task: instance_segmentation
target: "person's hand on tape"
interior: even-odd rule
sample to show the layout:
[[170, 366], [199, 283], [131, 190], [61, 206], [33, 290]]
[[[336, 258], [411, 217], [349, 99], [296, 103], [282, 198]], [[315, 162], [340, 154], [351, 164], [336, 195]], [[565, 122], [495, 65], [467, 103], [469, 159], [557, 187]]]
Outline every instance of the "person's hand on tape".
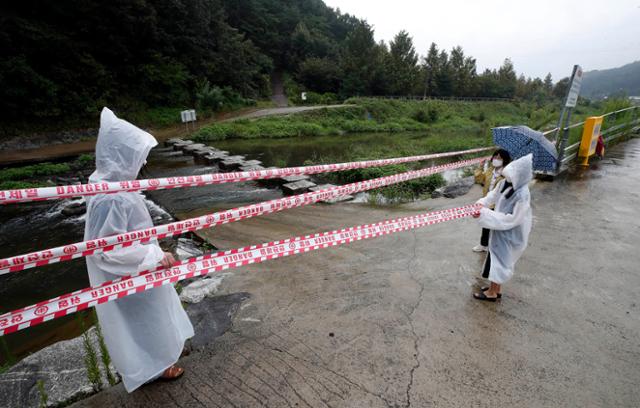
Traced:
[[160, 262], [163, 267], [167, 269], [171, 267], [176, 263], [176, 260], [171, 252], [164, 252], [164, 256]]

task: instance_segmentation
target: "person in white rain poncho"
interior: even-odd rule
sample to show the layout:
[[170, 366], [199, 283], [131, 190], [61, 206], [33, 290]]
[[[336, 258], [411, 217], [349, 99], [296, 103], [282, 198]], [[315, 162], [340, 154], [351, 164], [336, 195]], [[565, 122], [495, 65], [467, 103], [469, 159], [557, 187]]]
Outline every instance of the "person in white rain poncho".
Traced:
[[[532, 155], [528, 155], [510, 163], [504, 168], [502, 173], [505, 179], [485, 197], [476, 202], [484, 206], [477, 217], [481, 226], [490, 230], [489, 251], [485, 264], [485, 272], [488, 271], [488, 278], [491, 283], [488, 288], [483, 288], [479, 293], [475, 293], [474, 297], [479, 300], [495, 301], [501, 297], [501, 285], [511, 279], [515, 265], [527, 246], [532, 224], [532, 213], [530, 203], [530, 193], [528, 185], [532, 178]], [[495, 204], [495, 211], [488, 209]]]
[[[166, 285], [96, 306], [97, 315], [102, 328], [107, 347], [115, 367], [121, 376], [126, 390], [131, 392], [147, 382], [156, 378], [175, 379], [183, 373], [182, 369], [174, 365], [180, 357], [186, 339], [194, 335], [193, 328], [173, 286]], [[101, 122], [96, 148], [96, 170], [90, 177], [91, 183], [131, 180], [135, 179], [146, 160], [148, 153], [158, 143], [150, 134], [119, 118], [110, 109], [104, 108], [101, 114]], [[88, 199], [84, 240], [88, 240], [153, 227], [153, 222], [140, 192], [124, 192], [116, 194], [100, 194]], [[169, 268], [175, 261], [171, 254], [163, 252], [154, 239], [147, 244], [135, 243], [128, 247], [89, 256], [86, 259], [91, 286], [95, 286], [104, 282], [156, 267], [160, 264]]]

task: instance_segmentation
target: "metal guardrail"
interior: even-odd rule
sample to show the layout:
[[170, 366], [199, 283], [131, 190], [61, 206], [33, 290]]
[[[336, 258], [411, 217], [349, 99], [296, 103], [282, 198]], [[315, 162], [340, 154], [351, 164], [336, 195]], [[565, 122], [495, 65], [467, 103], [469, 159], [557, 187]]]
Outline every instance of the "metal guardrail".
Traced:
[[[640, 111], [640, 106], [634, 106], [607, 113], [599, 116], [607, 117], [613, 115], [614, 117], [620, 113], [631, 111], [634, 111], [634, 116], [629, 122], [613, 126], [603, 131], [602, 130], [603, 139], [606, 145], [615, 140], [636, 132], [640, 131], [640, 119], [636, 117]], [[577, 157], [580, 141], [565, 148], [561, 159], [558, 173], [560, 173], [568, 168], [568, 167]], [[584, 125], [584, 121], [570, 125], [562, 129], [564, 132]], [[558, 130], [557, 128], [544, 132], [545, 135]]]

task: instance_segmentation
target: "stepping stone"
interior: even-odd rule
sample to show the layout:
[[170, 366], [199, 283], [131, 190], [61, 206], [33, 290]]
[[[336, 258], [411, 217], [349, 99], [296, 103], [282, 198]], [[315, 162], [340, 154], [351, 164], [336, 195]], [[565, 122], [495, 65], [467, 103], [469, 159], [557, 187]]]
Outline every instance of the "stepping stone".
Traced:
[[[280, 186], [283, 182], [282, 179], [278, 178], [271, 178], [267, 179], [263, 179], [257, 180], [260, 184], [265, 186], [272, 187]], [[278, 169], [277, 167], [269, 167], [264, 170], [271, 170]]]
[[183, 153], [180, 151], [175, 151], [172, 150], [164, 152], [159, 152], [154, 156], [162, 157], [166, 157], [183, 156]]
[[190, 153], [195, 157], [203, 157], [216, 152], [207, 147], [205, 147], [203, 148], [191, 151]]
[[[323, 201], [321, 201], [325, 203], [332, 204], [347, 201], [354, 199], [354, 197], [350, 195], [346, 195], [344, 196], [338, 197]], [[322, 184], [324, 185], [319, 185], [315, 187], [311, 187], [308, 191], [314, 192], [330, 188], [332, 187], [336, 187], [335, 185], [329, 184]]]
[[265, 168], [263, 166], [259, 165], [250, 165], [248, 166], [244, 165], [240, 167], [239, 170], [244, 172], [255, 171], [265, 170]]
[[294, 183], [300, 181], [310, 180], [310, 177], [307, 175], [293, 175], [291, 176], [286, 176], [278, 179], [280, 184]]
[[249, 166], [262, 165], [263, 163], [261, 161], [257, 160], [247, 160], [249, 161], [245, 161], [244, 164], [245, 166]]
[[245, 160], [245, 156], [239, 155], [234, 155], [232, 156], [228, 156], [228, 159], [231, 160], [236, 160], [244, 162]]
[[194, 143], [193, 141], [189, 140], [183, 140], [179, 142], [174, 144], [173, 147], [174, 150], [179, 151], [183, 149], [186, 145], [190, 145]]
[[227, 157], [227, 158], [219, 162], [218, 165], [222, 171], [230, 171], [239, 169], [244, 163], [244, 161], [237, 159], [232, 159], [231, 157]]
[[215, 153], [205, 147], [204, 149], [196, 150], [192, 152], [193, 157], [193, 161], [194, 159], [196, 163], [205, 163], [205, 157], [213, 153]]
[[226, 152], [215, 152], [207, 155], [203, 157], [204, 162], [209, 165], [213, 164], [217, 164], [223, 160], [225, 160], [229, 157]]
[[164, 154], [169, 152], [173, 152], [173, 148], [171, 147], [154, 147], [156, 148], [152, 148], [150, 152], [150, 155], [155, 155]]
[[193, 144], [189, 144], [182, 147], [182, 152], [183, 150], [184, 154], [192, 154], [193, 151], [199, 150], [205, 147], [205, 145], [200, 143], [191, 143]]
[[184, 140], [180, 138], [170, 138], [165, 141], [165, 146], [170, 147], [171, 147], [178, 143], [184, 142]]
[[309, 191], [309, 189], [316, 186], [316, 184], [310, 181], [306, 180], [298, 181], [282, 185], [282, 189], [285, 195], [291, 195], [300, 194]]

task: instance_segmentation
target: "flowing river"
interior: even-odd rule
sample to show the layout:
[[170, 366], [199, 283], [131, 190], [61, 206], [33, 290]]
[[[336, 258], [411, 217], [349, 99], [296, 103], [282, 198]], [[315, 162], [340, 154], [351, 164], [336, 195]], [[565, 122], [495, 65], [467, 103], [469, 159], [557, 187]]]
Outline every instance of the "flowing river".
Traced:
[[[402, 151], [401, 147], [429, 138], [425, 134], [415, 133], [382, 134], [378, 133], [307, 138], [232, 140], [210, 143], [218, 148], [253, 159], [261, 160], [265, 166], [299, 166], [310, 160], [316, 162], [346, 161], [354, 157], [393, 157], [388, 152], [401, 150], [403, 155], [423, 154], [423, 151]], [[0, 207], [0, 258], [80, 241], [83, 237], [84, 215], [69, 217], [62, 214], [62, 209], [74, 200], [57, 201]], [[158, 191], [147, 194], [147, 203], [156, 224], [168, 223], [175, 216], [182, 217], [283, 197], [280, 188], [266, 188], [255, 182], [244, 182]], [[88, 281], [84, 258], [0, 276], [0, 314], [88, 286]], [[79, 335], [83, 328], [93, 323], [88, 313], [82, 324], [75, 314], [3, 337], [13, 358], [19, 359], [50, 344]], [[192, 158], [159, 146], [152, 152], [141, 177], [159, 177], [201, 174], [218, 171], [217, 166], [206, 166], [194, 163]], [[448, 179], [457, 178], [461, 172], [451, 172], [444, 175]], [[0, 350], [0, 365], [6, 362], [7, 356]], [[164, 244], [175, 249], [176, 239]], [[431, 161], [424, 166], [436, 164]]]

